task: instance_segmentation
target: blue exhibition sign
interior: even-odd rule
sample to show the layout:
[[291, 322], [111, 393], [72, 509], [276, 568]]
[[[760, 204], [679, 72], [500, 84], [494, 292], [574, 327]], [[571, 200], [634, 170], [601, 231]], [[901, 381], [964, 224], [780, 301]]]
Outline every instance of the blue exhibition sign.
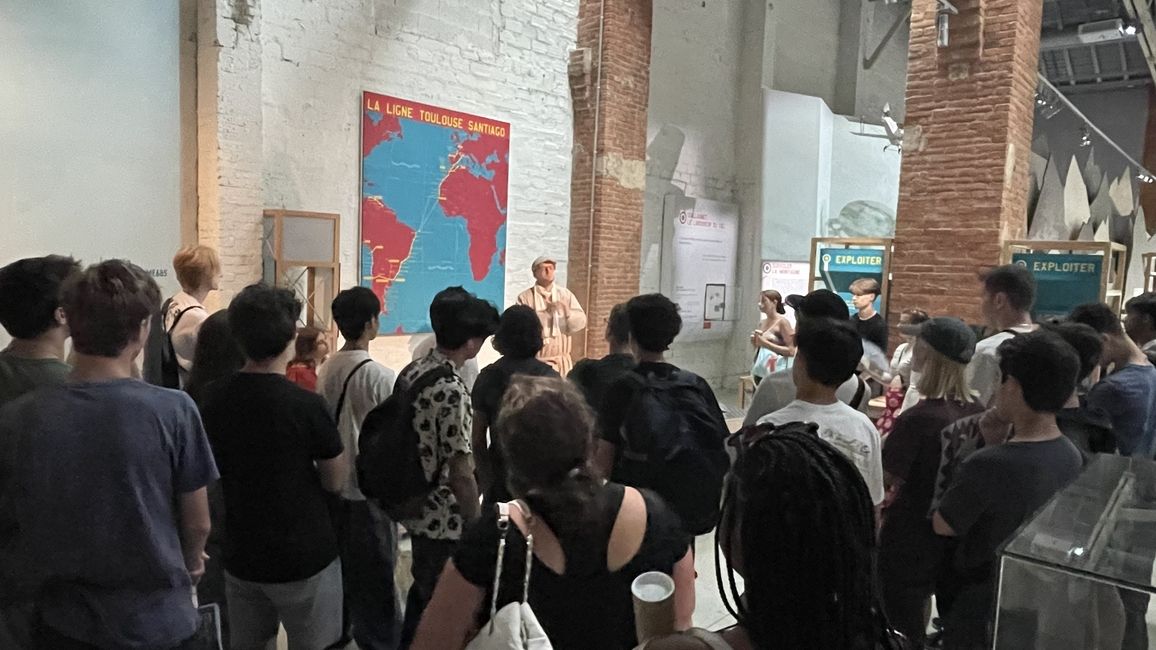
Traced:
[[[841, 296], [847, 304], [850, 313], [857, 312], [852, 304], [851, 284], [860, 278], [871, 278], [883, 285], [884, 251], [880, 249], [823, 248], [819, 250], [819, 275], [826, 287]], [[882, 312], [882, 295], [876, 297], [874, 305], [876, 310]]]
[[1104, 257], [1097, 255], [1030, 253], [1015, 253], [1012, 258], [1013, 263], [1028, 268], [1037, 281], [1037, 293], [1034, 315], [1037, 319], [1049, 317], [1066, 317], [1074, 307], [1082, 304], [1100, 302]]

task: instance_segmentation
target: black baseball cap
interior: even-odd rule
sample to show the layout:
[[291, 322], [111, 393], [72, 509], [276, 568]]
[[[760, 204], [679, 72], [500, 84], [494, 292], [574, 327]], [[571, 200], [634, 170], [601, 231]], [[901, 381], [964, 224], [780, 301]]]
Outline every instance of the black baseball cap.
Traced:
[[805, 296], [794, 294], [788, 296], [784, 302], [800, 314], [808, 318], [832, 318], [838, 320], [849, 320], [850, 312], [845, 301], [837, 294], [827, 289], [819, 289], [809, 293]]
[[917, 336], [925, 341], [935, 350], [949, 359], [958, 363], [965, 364], [971, 360], [976, 346], [976, 336], [973, 330], [963, 321], [957, 318], [949, 317], [937, 317], [919, 324], [907, 325], [899, 325], [898, 329], [905, 334]]

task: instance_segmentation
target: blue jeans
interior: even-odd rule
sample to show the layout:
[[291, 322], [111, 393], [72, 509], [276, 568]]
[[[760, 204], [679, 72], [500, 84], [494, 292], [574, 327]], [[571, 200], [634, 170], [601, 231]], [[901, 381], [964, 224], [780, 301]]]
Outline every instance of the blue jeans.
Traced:
[[397, 650], [400, 639], [402, 623], [394, 576], [397, 556], [397, 527], [380, 508], [366, 501], [355, 501], [342, 499], [334, 516], [343, 568], [345, 611], [348, 623], [352, 625], [352, 636], [362, 650]]

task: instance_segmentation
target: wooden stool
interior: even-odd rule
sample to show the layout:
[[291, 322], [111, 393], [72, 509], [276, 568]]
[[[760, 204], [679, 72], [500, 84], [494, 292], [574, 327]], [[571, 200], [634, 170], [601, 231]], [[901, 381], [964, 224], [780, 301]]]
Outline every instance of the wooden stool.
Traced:
[[751, 398], [755, 391], [755, 385], [753, 376], [748, 375], [739, 377], [739, 405], [741, 409], [746, 409]]

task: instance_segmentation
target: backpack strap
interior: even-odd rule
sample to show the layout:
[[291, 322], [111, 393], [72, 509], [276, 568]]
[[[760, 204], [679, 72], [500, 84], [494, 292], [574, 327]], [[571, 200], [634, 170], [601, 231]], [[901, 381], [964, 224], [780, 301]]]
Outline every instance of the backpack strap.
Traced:
[[[423, 391], [433, 386], [440, 381], [455, 376], [455, 372], [443, 365], [439, 365], [418, 376], [411, 385], [405, 388], [406, 401], [405, 405], [406, 411], [405, 422], [412, 423], [416, 408], [415, 403]], [[435, 468], [431, 485], [436, 486], [442, 471], [448, 459], [440, 459]], [[434, 453], [437, 457], [439, 445], [434, 445]]]
[[364, 359], [355, 366], [350, 372], [345, 380], [338, 400], [336, 404], [334, 419], [335, 425], [339, 425], [343, 408], [350, 382], [359, 369], [372, 362], [372, 359]]
[[[193, 305], [179, 311], [176, 316], [171, 326], [165, 332], [171, 336], [172, 332], [177, 326], [184, 314], [194, 309], [204, 309], [203, 305]], [[168, 303], [171, 303], [171, 299], [165, 303], [166, 305], [163, 309], [162, 313], [167, 310]]]
[[867, 385], [861, 376], [855, 375], [858, 383], [857, 390], [850, 405], [853, 409], [858, 410], [860, 409], [860, 404], [867, 390]]

